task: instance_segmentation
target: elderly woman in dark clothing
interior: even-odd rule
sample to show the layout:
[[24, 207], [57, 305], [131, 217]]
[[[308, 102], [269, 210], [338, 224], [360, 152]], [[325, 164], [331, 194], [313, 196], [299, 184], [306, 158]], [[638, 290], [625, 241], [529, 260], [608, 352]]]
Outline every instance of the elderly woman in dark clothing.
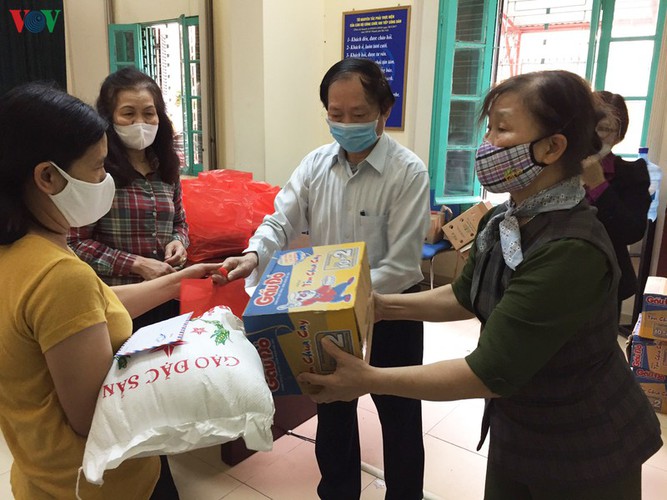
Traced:
[[650, 181], [646, 163], [643, 159], [627, 161], [611, 152], [612, 148], [624, 139], [629, 123], [628, 111], [623, 96], [606, 91], [596, 91], [594, 95], [603, 116], [597, 123], [596, 131], [603, 144], [601, 151], [583, 160], [582, 180], [586, 191], [586, 198], [590, 204], [597, 208], [597, 216], [604, 226], [612, 242], [621, 272], [618, 294], [619, 315], [622, 301], [638, 292], [638, 280], [630, 258], [627, 246], [640, 241], [644, 234], [647, 223], [647, 214], [651, 201], [648, 188]]

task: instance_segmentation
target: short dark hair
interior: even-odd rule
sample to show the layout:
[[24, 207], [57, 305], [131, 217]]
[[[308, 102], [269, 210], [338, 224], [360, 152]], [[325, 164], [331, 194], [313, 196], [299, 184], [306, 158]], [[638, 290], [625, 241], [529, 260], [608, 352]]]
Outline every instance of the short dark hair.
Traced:
[[324, 76], [320, 85], [320, 99], [325, 108], [328, 109], [328, 93], [330, 85], [335, 82], [342, 79], [348, 78], [355, 74], [359, 76], [367, 98], [370, 102], [378, 104], [382, 113], [386, 113], [395, 103], [395, 98], [388, 82], [382, 70], [377, 63], [369, 59], [353, 58], [346, 58], [334, 64], [327, 72]]
[[623, 96], [604, 90], [599, 91], [595, 91], [594, 96], [601, 104], [604, 115], [609, 114], [612, 118], [616, 120], [619, 126], [619, 130], [618, 135], [619, 141], [624, 139], [629, 125], [629, 113]]
[[494, 102], [502, 93], [513, 92], [520, 96], [524, 104], [541, 128], [539, 132], [541, 136], [559, 133], [567, 138], [567, 146], [561, 160], [568, 176], [581, 174], [581, 160], [600, 150], [602, 143], [595, 132], [598, 116], [594, 104], [593, 94], [587, 81], [576, 74], [562, 70], [534, 72], [518, 75], [503, 81], [489, 91], [483, 102], [479, 117], [480, 123], [487, 117]]
[[59, 89], [53, 84], [34, 82], [14, 87], [0, 98], [0, 244], [12, 243], [26, 234], [32, 217], [24, 201], [25, 187], [32, 177], [36, 165], [43, 162], [52, 161], [65, 171], [69, 170], [73, 162], [83, 156], [89, 148], [99, 142], [105, 134], [107, 123], [92, 107]]
[[151, 147], [159, 161], [159, 172], [163, 181], [175, 185], [180, 173], [180, 162], [174, 147], [174, 130], [173, 125], [166, 112], [166, 106], [160, 88], [152, 78], [135, 68], [128, 67], [119, 70], [107, 76], [102, 84], [96, 105], [98, 111], [109, 123], [108, 133], [109, 152], [105, 166], [114, 178], [118, 187], [126, 186], [139, 176], [130, 163], [126, 148], [113, 127], [113, 114], [116, 108], [118, 95], [123, 90], [147, 89], [152, 95], [159, 121], [158, 131], [154, 142]]

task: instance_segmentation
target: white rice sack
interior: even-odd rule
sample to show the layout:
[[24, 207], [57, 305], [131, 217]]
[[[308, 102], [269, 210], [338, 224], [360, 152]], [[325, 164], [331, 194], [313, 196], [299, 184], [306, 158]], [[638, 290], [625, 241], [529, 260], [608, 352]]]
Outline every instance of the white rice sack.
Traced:
[[174, 454], [227, 442], [243, 437], [247, 448], [262, 451], [271, 450], [273, 441], [271, 429], [274, 411], [273, 398], [265, 380], [262, 364], [256, 349], [245, 337], [242, 321], [224, 307], [215, 307], [200, 317], [189, 321], [181, 341], [176, 345], [166, 346], [116, 359], [104, 382], [97, 403], [83, 458], [83, 471], [89, 483], [102, 484], [103, 471], [115, 468], [128, 458], [155, 455]]

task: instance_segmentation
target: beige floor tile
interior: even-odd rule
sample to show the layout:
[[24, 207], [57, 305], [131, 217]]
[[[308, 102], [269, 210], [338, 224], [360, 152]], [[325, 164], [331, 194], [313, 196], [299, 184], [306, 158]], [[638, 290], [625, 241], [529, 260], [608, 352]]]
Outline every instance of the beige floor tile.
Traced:
[[[662, 448], [647, 461], [646, 464], [667, 471], [667, 446], [663, 444]], [[661, 424], [662, 436], [663, 442], [667, 442], [667, 414], [663, 414], [657, 413], [657, 416]], [[664, 490], [667, 492], [667, 488]], [[667, 498], [667, 493], [665, 495]]]
[[488, 454], [488, 437], [480, 452], [475, 452], [480, 436], [481, 423], [484, 407], [484, 400], [480, 399], [473, 399], [460, 401], [460, 404], [428, 432], [429, 435], [441, 440], [455, 445], [470, 451], [479, 453], [486, 457]]
[[359, 432], [361, 451], [361, 461], [373, 466], [383, 470], [383, 454], [382, 433], [380, 423], [377, 414], [359, 408], [358, 413]]
[[275, 461], [269, 469], [261, 470], [261, 474], [255, 474], [245, 483], [253, 489], [274, 500], [311, 500], [317, 498], [316, 491], [320, 476], [315, 458], [314, 447], [311, 443], [304, 442], [287, 453], [282, 455], [280, 460]]
[[10, 479], [10, 470], [13, 462], [13, 458], [6, 444], [3, 434], [0, 431], [0, 499], [5, 500], [13, 500], [13, 496], [11, 492]]
[[218, 500], [241, 486], [241, 482], [216, 468], [187, 453], [168, 457], [170, 466], [181, 500]]
[[386, 488], [385, 484], [383, 480], [374, 477], [370, 484], [363, 488], [360, 499], [363, 500], [384, 500], [386, 492]]
[[358, 404], [358, 408], [366, 410], [377, 414], [377, 409], [370, 395], [367, 394], [359, 398]]
[[425, 450], [426, 454], [424, 486], [425, 490], [437, 496], [448, 500], [469, 499], [481, 499], [483, 495], [486, 464], [486, 458], [478, 454], [468, 451], [428, 435], [425, 438]]
[[[645, 465], [650, 465], [666, 472], [667, 474], [667, 447], [663, 444], [662, 448], [647, 461]], [[667, 434], [664, 429], [662, 435], [664, 442], [667, 438]], [[667, 497], [667, 489], [666, 491], [666, 499]]]
[[317, 427], [317, 415], [315, 415], [298, 426], [291, 430], [297, 434], [311, 439], [315, 439], [316, 435]]
[[221, 498], [225, 500], [265, 500], [269, 499], [269, 498], [244, 484], [241, 484], [240, 486], [227, 495]]
[[209, 447], [197, 449], [189, 452], [189, 455], [198, 459], [220, 471], [225, 472], [229, 470], [230, 466], [224, 463], [221, 458], [221, 445], [218, 445]]
[[664, 500], [667, 496], [667, 471], [649, 465], [645, 465], [642, 469], [642, 500]]
[[424, 363], [426, 364], [447, 359], [454, 359], [464, 357], [475, 349], [478, 341], [479, 327], [479, 321], [475, 319], [469, 320], [441, 323], [424, 323]]
[[232, 467], [226, 473], [242, 482], [246, 483], [253, 477], [258, 474], [268, 470], [274, 463], [283, 459], [285, 455], [305, 442], [295, 437], [285, 435], [274, 441], [273, 450], [268, 452], [256, 452], [247, 459]]
[[0, 498], [4, 500], [14, 500], [14, 497], [11, 491], [9, 472], [4, 473], [0, 474]]
[[0, 433], [0, 474], [2, 474], [9, 471], [13, 462], [13, 458], [1, 432]]
[[382, 483], [382, 480], [374, 475], [369, 473], [362, 470], [361, 473], [361, 479], [362, 491], [367, 488], [373, 483], [379, 479]]
[[457, 407], [461, 403], [458, 401], [443, 402], [437, 401], [422, 401], [422, 418], [423, 432], [428, 433]]

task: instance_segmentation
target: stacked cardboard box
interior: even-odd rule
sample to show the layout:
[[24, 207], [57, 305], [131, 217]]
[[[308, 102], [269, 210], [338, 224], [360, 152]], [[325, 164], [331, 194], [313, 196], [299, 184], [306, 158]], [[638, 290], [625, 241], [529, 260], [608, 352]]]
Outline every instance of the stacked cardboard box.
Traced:
[[639, 369], [633, 369], [636, 378], [656, 412], [667, 413], [667, 375], [658, 374], [647, 370]]
[[430, 215], [430, 225], [424, 241], [428, 244], [433, 244], [442, 240], [444, 235], [443, 231], [443, 227], [448, 220], [452, 218], [452, 210], [445, 205], [442, 205], [440, 210], [431, 210]]
[[667, 341], [667, 278], [653, 276], [649, 276], [646, 283], [643, 295], [642, 316], [641, 326], [639, 330], [639, 335], [644, 338]]
[[629, 352], [631, 367], [646, 370], [663, 375], [667, 375], [667, 342], [658, 340], [645, 338], [639, 335], [642, 317], [641, 314], [635, 326], [631, 340], [631, 348]]
[[476, 235], [478, 226], [481, 219], [493, 206], [490, 202], [484, 201], [475, 205], [458, 216], [443, 226], [444, 235], [451, 243], [455, 250], [465, 250], [465, 247], [472, 243]]
[[299, 394], [309, 389], [299, 385], [295, 377], [301, 372], [330, 373], [335, 370], [335, 361], [322, 349], [321, 342], [326, 336], [341, 348], [359, 357], [369, 353], [374, 317], [370, 271], [365, 242], [305, 248], [277, 252], [267, 266], [243, 315], [246, 336], [256, 346], [264, 366], [266, 380], [274, 395]]
[[642, 311], [632, 334], [629, 354], [629, 360], [637, 379], [653, 406], [658, 412], [667, 413], [667, 279], [662, 277], [652, 277], [648, 278], [644, 291]]
[[442, 227], [445, 223], [445, 213], [441, 211], [430, 211], [430, 225], [424, 240], [426, 244], [433, 244], [443, 239], [443, 229]]

